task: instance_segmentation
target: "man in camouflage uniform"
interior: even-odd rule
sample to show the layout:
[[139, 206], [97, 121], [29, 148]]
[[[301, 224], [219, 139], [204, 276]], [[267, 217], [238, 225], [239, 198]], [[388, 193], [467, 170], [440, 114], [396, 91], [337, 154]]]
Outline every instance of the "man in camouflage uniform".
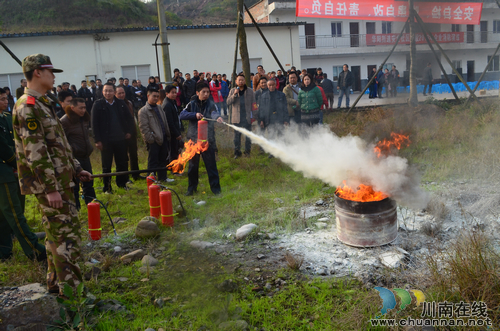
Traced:
[[25, 197], [20, 194], [19, 185], [16, 175], [17, 171], [12, 122], [12, 117], [7, 111], [8, 102], [6, 91], [0, 88], [0, 260], [11, 258], [13, 245], [12, 238], [12, 233], [16, 236], [26, 256], [30, 259], [36, 259], [39, 261], [43, 261], [47, 259], [45, 247], [38, 242], [38, 237], [32, 232], [27, 223], [24, 213]]
[[16, 103], [13, 113], [13, 126], [20, 186], [22, 194], [34, 194], [39, 202], [43, 217], [43, 222], [46, 232], [46, 245], [48, 265], [47, 283], [50, 292], [61, 294], [65, 283], [75, 288], [82, 280], [82, 274], [77, 262], [80, 256], [80, 227], [73, 192], [73, 177], [77, 175], [81, 181], [89, 181], [91, 174], [83, 170], [77, 160], [75, 160], [61, 124], [55, 113], [54, 105], [45, 94], [52, 89], [55, 77], [53, 72], [63, 72], [53, 67], [49, 57], [41, 54], [35, 54], [26, 57], [22, 64], [24, 74], [28, 82], [24, 94]]

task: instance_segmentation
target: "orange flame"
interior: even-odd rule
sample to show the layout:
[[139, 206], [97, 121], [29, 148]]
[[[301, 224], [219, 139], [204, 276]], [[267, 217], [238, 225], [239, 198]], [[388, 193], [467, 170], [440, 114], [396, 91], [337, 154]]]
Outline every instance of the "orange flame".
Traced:
[[190, 140], [184, 144], [185, 150], [178, 158], [178, 159], [171, 162], [166, 168], [171, 168], [172, 172], [177, 173], [183, 173], [185, 169], [187, 162], [195, 156], [195, 155], [205, 151], [208, 149], [208, 141], [199, 141], [195, 143], [191, 140]]
[[401, 149], [401, 147], [406, 147], [410, 145], [409, 137], [402, 134], [394, 133], [394, 131], [391, 135], [391, 139], [387, 140], [388, 139], [380, 140], [374, 148], [374, 151], [377, 155], [377, 157], [388, 156], [393, 148]]
[[335, 194], [339, 197], [346, 200], [357, 201], [361, 202], [378, 201], [383, 200], [389, 196], [380, 191], [374, 191], [373, 187], [361, 184], [354, 190], [349, 186], [347, 186], [345, 181], [343, 181], [343, 187], [337, 187]]

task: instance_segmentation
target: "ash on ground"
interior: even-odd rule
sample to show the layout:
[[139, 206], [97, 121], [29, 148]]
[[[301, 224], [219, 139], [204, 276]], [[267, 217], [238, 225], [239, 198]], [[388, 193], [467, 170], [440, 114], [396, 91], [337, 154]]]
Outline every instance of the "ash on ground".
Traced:
[[[405, 284], [409, 282], [424, 286], [430, 272], [427, 266], [426, 259], [431, 255], [439, 261], [444, 251], [452, 246], [463, 232], [484, 231], [493, 238], [500, 238], [500, 195], [494, 190], [487, 190], [483, 186], [475, 188], [466, 182], [438, 184], [434, 182], [426, 184], [428, 190], [435, 192], [432, 200], [427, 209], [417, 211], [398, 206], [398, 238], [391, 243], [380, 247], [360, 248], [345, 245], [337, 239], [333, 198], [326, 199], [327, 201], [303, 208], [299, 214], [305, 219], [312, 218], [314, 226], [303, 231], [278, 237], [278, 245], [294, 255], [301, 256], [304, 260], [301, 270], [314, 275], [339, 277], [346, 276], [354, 276], [362, 281], [367, 287], [382, 286], [398, 283]], [[493, 239], [495, 250], [500, 251], [499, 240]]]

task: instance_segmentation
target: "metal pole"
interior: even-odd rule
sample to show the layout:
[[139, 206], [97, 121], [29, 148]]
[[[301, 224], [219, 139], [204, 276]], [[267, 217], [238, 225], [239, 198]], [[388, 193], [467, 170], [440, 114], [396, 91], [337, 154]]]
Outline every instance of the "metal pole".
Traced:
[[404, 31], [409, 23], [409, 19], [408, 19], [405, 24], [398, 37], [392, 49], [388, 55], [380, 66], [375, 74], [370, 80], [361, 93], [350, 108], [347, 113], [348, 114], [356, 105], [359, 101], [370, 85], [376, 78], [376, 77], [381, 70], [382, 70], [383, 66], [387, 61], [392, 54], [398, 44], [398, 43], [404, 32]]
[[[474, 88], [473, 92], [475, 92], [476, 91], [486, 72], [488, 68], [494, 59], [495, 56], [500, 48], [500, 42], [494, 53], [491, 57], [490, 60], [486, 66], [475, 87]], [[470, 100], [471, 96], [470, 94], [469, 96], [465, 103], [465, 106], [467, 106]]]
[[17, 57], [0, 39], [0, 44], [11, 56], [18, 64], [22, 66], [22, 61], [18, 58]]
[[[239, 19], [238, 18], [237, 22], [235, 47], [234, 59], [233, 68], [231, 79], [231, 87], [235, 87], [236, 86], [235, 79], [236, 81], [237, 72], [236, 74], [237, 60], [239, 35], [240, 22], [242, 21]], [[238, 12], [238, 17], [243, 14], [240, 12]]]
[[160, 35], [161, 34], [158, 34], [155, 40], [155, 43], [153, 44], [155, 47], [156, 58], [157, 66], [157, 71], [159, 77], [160, 75], [159, 60], [157, 47], [158, 45], [158, 43], [157, 42]]
[[[456, 100], [460, 101], [460, 100], [454, 89], [452, 84], [442, 64], [440, 59], [428, 37], [426, 33], [423, 33], [424, 36], [430, 48], [434, 55], [443, 74]], [[423, 27], [420, 24], [420, 22], [417, 22], [422, 29], [423, 31]]]
[[268, 42], [266, 38], [262, 32], [260, 28], [245, 4], [244, 3], [244, 7], [246, 11], [250, 18], [251, 18], [252, 22], [257, 29], [262, 38], [269, 49], [271, 53], [278, 65], [284, 74], [286, 72], [284, 68], [277, 57], [272, 48]]
[[467, 84], [464, 80], [463, 78], [454, 67], [451, 61], [446, 54], [434, 37], [430, 32], [428, 32], [426, 28], [424, 23], [418, 14], [414, 10], [414, 15], [417, 20], [420, 24], [424, 33], [429, 35], [429, 36], [433, 41], [439, 49], [441, 53], [451, 67], [453, 71], [464, 85], [469, 92], [475, 99], [478, 103], [479, 101], [477, 97], [476, 97], [474, 93]]
[[159, 28], [161, 40], [162, 53], [163, 63], [165, 82], [172, 82], [170, 59], [169, 54], [167, 33], [166, 26], [165, 12], [161, 4], [161, 0], [157, 0], [157, 6], [159, 22]]
[[417, 87], [416, 80], [416, 52], [415, 29], [415, 21], [413, 13], [413, 0], [408, 0], [410, 10], [409, 13], [410, 40], [410, 74], [409, 72], [410, 95], [408, 101], [408, 105], [415, 107], [418, 105]]

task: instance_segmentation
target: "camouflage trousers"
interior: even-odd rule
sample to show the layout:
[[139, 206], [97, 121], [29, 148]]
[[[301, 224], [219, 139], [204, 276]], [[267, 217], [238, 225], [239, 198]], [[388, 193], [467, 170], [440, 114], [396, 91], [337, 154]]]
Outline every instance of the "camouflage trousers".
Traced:
[[80, 258], [81, 252], [80, 246], [81, 242], [80, 225], [73, 192], [73, 188], [66, 188], [60, 193], [63, 201], [63, 208], [57, 209], [50, 207], [47, 198], [46, 194], [37, 194], [36, 197], [39, 203], [43, 216], [43, 223], [46, 233], [46, 238], [45, 242], [47, 254], [48, 267], [47, 280], [48, 287], [50, 291], [57, 291], [58, 288], [61, 294], [66, 283], [74, 288], [82, 281], [82, 273], [77, 261]]

